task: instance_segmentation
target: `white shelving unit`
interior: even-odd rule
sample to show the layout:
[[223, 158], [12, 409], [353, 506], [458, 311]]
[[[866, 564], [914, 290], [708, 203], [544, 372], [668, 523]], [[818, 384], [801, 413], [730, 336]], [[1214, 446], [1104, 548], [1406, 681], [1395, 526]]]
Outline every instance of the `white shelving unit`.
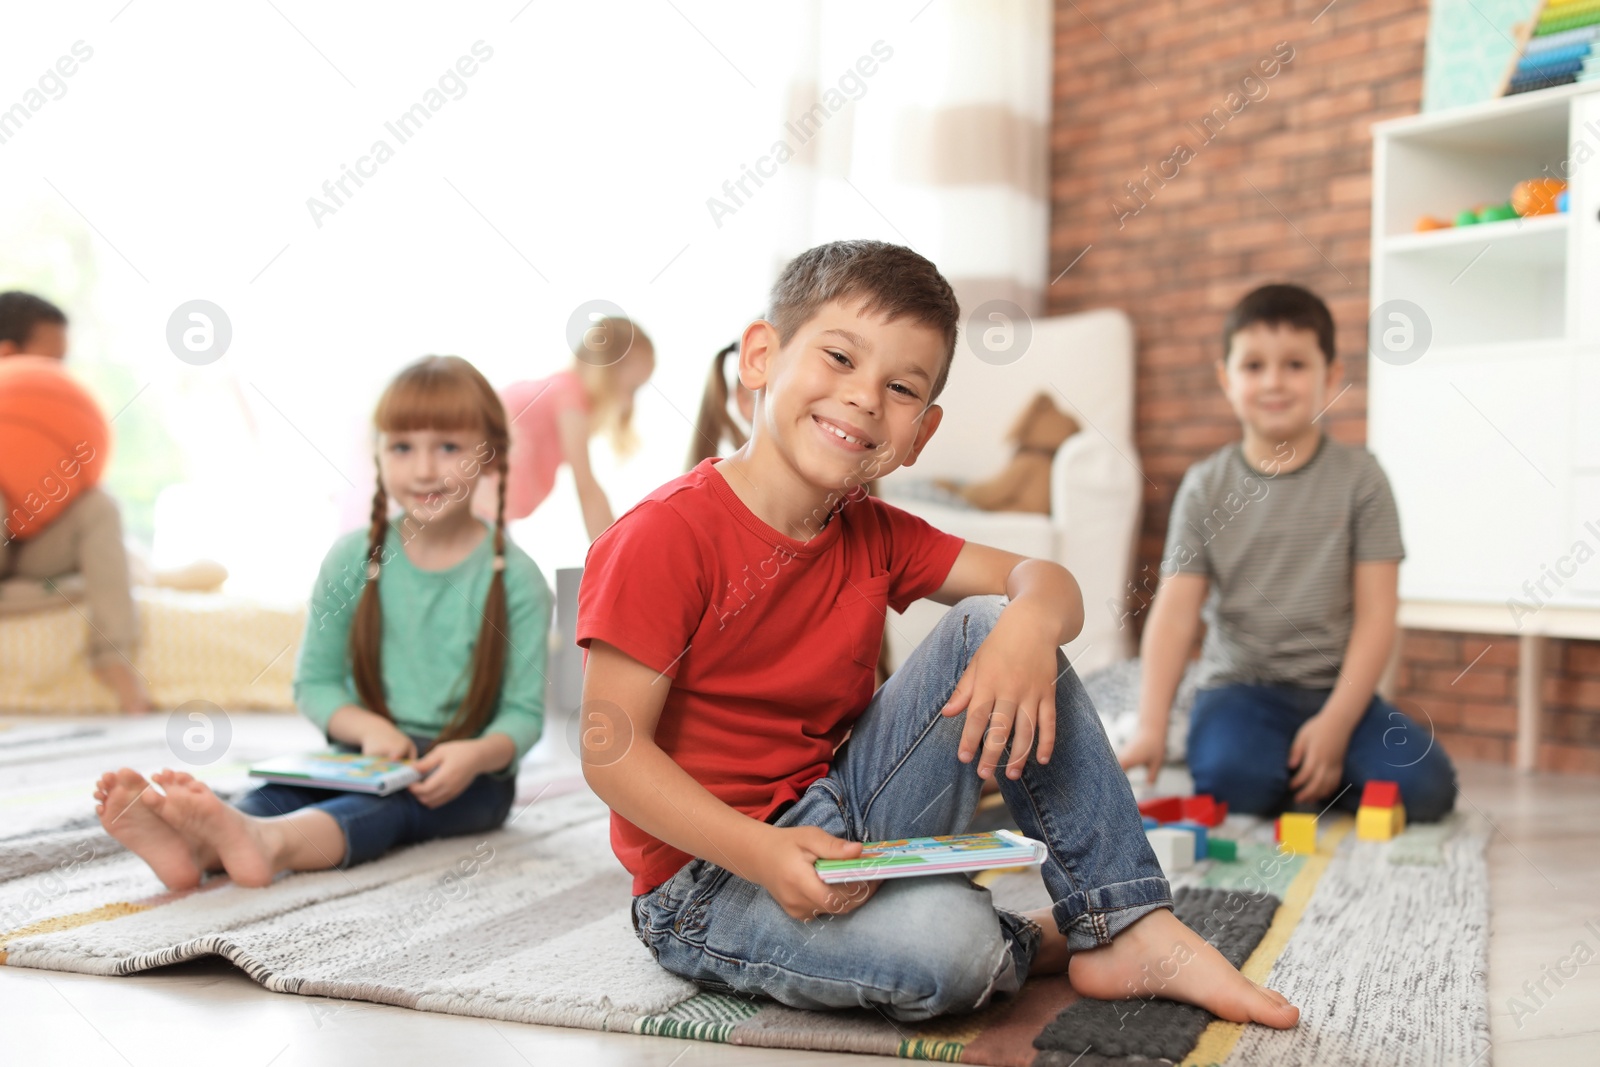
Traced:
[[[1398, 499], [1408, 556], [1401, 569], [1401, 626], [1517, 635], [1522, 649], [1517, 764], [1527, 770], [1536, 765], [1540, 714], [1538, 675], [1545, 637], [1600, 637], [1600, 85], [1580, 84], [1375, 124], [1372, 269], [1373, 357], [1369, 362], [1369, 446], [1385, 467]], [[1424, 214], [1449, 217], [1465, 207], [1505, 201], [1518, 180], [1551, 176], [1568, 178], [1571, 203], [1568, 213], [1418, 233], [1415, 221]], [[1392, 324], [1384, 305], [1399, 299], [1420, 308], [1432, 341], [1411, 363], [1390, 359], [1377, 339]]]

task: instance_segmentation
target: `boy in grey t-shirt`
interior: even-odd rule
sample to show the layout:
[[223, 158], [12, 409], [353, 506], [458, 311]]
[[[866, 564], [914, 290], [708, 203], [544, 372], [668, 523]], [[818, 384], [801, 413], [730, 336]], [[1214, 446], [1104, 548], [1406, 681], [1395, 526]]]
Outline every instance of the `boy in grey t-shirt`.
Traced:
[[1249, 293], [1228, 316], [1217, 378], [1241, 424], [1244, 439], [1195, 464], [1185, 475], [1174, 502], [1158, 591], [1143, 636], [1139, 730], [1120, 755], [1123, 767], [1145, 766], [1152, 781], [1164, 757], [1169, 710], [1202, 618], [1207, 624], [1186, 751], [1197, 793], [1210, 793], [1237, 811], [1270, 815], [1290, 802], [1355, 808], [1367, 780], [1397, 781], [1410, 819], [1436, 821], [1452, 809], [1456, 790], [1454, 768], [1431, 734], [1373, 692], [1395, 642], [1398, 563], [1404, 556], [1394, 498], [1381, 468], [1368, 452], [1334, 442], [1315, 425], [1339, 383], [1331, 314], [1318, 296], [1293, 285], [1268, 285]]

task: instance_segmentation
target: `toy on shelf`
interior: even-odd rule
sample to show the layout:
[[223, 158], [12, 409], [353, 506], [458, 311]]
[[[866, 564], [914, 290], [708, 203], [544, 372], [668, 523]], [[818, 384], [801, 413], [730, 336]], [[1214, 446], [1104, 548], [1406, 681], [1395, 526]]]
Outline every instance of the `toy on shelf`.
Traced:
[[1525, 217], [1557, 213], [1561, 209], [1558, 205], [1558, 197], [1567, 190], [1567, 182], [1560, 179], [1546, 178], [1524, 180], [1513, 187], [1510, 203], [1516, 214]]
[[1141, 816], [1143, 829], [1148, 830], [1159, 827], [1159, 821], [1149, 816]]
[[1388, 841], [1400, 834], [1405, 829], [1405, 810], [1396, 783], [1376, 780], [1366, 783], [1357, 815], [1357, 836], [1359, 840]]
[[1170, 875], [1192, 866], [1196, 859], [1195, 845], [1196, 837], [1186, 830], [1159, 827], [1147, 831], [1147, 838], [1164, 873]]
[[1593, 79], [1600, 76], [1596, 63], [1596, 51], [1600, 44], [1600, 4], [1592, 0], [1542, 0], [1531, 20], [1515, 27], [1514, 57], [1502, 81], [1501, 95], [1505, 96]]
[[1567, 182], [1561, 179], [1549, 178], [1531, 178], [1518, 183], [1513, 187], [1509, 201], [1492, 204], [1480, 204], [1460, 211], [1452, 221], [1429, 215], [1420, 216], [1414, 226], [1416, 233], [1550, 214], [1567, 212]]
[[1277, 822], [1278, 840], [1285, 852], [1302, 855], [1314, 855], [1316, 851], [1317, 827], [1317, 816], [1313, 814], [1295, 813], [1284, 813]]

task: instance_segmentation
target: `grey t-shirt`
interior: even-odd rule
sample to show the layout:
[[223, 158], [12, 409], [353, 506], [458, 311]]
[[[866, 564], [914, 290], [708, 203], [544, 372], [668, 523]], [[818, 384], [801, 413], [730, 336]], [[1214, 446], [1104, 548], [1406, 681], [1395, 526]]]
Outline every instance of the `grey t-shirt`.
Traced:
[[1320, 689], [1334, 686], [1347, 647], [1353, 623], [1353, 578], [1355, 562], [1397, 560], [1404, 558], [1396, 505], [1386, 476], [1370, 452], [1340, 444], [1323, 434], [1311, 459], [1295, 470], [1271, 476], [1252, 470], [1236, 443], [1191, 466], [1180, 485], [1172, 509], [1162, 573], [1204, 574], [1211, 582], [1203, 616], [1208, 628], [1202, 647], [1197, 686], [1205, 688], [1235, 683], [1278, 684]]

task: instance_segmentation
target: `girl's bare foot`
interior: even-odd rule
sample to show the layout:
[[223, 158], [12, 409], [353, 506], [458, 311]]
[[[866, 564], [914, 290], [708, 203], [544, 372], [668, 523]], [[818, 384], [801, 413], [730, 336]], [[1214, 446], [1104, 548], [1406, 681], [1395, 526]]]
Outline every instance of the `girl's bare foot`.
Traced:
[[181, 835], [159, 817], [146, 799], [160, 796], [141, 775], [127, 767], [103, 775], [98, 781], [95, 792], [96, 812], [104, 829], [115, 839], [148, 863], [159, 879], [171, 890], [189, 889], [200, 883], [202, 871]]
[[258, 887], [269, 885], [277, 871], [276, 858], [278, 850], [276, 836], [263, 828], [264, 821], [250, 817], [225, 803], [208, 787], [187, 773], [167, 770], [157, 775], [166, 795], [152, 802], [152, 808], [162, 821], [198, 853], [212, 852], [236, 885]]
[[1181, 923], [1170, 910], [1161, 909], [1145, 915], [1116, 937], [1111, 945], [1072, 954], [1068, 966], [1069, 979], [1078, 993], [1098, 999], [1111, 999], [1159, 997], [1197, 1005], [1228, 1021], [1258, 1022], [1281, 1030], [1295, 1026], [1300, 1012], [1281, 995], [1246, 978], [1196, 932]]
[[[216, 849], [208, 841], [186, 840], [186, 844], [195, 863], [203, 873], [221, 873], [224, 869]], [[168, 792], [181, 773], [184, 780], [193, 781], [192, 777], [185, 772], [179, 772], [169, 769], [162, 769], [151, 776], [150, 781], [164, 793]], [[159, 804], [162, 798], [154, 798], [149, 802], [153, 805]]]

